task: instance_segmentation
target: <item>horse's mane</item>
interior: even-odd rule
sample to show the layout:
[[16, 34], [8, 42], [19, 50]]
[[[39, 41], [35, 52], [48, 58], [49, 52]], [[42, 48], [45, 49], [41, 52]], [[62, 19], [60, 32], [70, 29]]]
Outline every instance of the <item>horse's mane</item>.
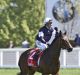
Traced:
[[53, 46], [56, 41], [62, 34], [61, 30], [53, 40], [50, 46]]

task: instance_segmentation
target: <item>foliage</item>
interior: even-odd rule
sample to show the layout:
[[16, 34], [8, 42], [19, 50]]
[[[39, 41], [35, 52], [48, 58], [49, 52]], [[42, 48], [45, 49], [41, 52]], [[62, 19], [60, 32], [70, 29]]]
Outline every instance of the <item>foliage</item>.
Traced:
[[9, 40], [13, 40], [16, 45], [16, 46], [20, 46], [22, 41], [25, 39], [26, 39], [31, 43], [29, 44], [33, 47], [34, 45], [35, 37], [37, 33], [38, 30], [42, 24], [42, 22], [44, 18], [44, 8], [45, 10], [44, 5], [44, 0], [0, 0], [0, 47], [7, 47], [7, 45], [9, 41]]
[[77, 11], [80, 17], [80, 0], [76, 0], [75, 2], [75, 6]]

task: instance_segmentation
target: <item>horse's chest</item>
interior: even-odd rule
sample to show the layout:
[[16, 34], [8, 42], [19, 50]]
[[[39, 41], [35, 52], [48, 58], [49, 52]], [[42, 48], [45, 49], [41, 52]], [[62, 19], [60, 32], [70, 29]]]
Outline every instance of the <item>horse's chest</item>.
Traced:
[[43, 73], [48, 73], [49, 74], [57, 72], [59, 69], [59, 64], [52, 63], [48, 63], [44, 62], [45, 63], [40, 63], [44, 65], [40, 65], [42, 70], [43, 71], [45, 72]]

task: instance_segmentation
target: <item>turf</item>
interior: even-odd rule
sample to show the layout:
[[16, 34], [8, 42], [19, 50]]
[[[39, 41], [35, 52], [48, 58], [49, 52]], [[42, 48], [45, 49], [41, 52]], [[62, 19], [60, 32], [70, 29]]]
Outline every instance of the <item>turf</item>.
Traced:
[[[80, 75], [80, 69], [60, 69], [60, 75]], [[6, 68], [8, 69], [0, 69], [0, 75], [17, 75], [17, 74], [19, 71], [19, 69], [12, 69]], [[36, 72], [35, 75], [42, 75], [40, 73]]]

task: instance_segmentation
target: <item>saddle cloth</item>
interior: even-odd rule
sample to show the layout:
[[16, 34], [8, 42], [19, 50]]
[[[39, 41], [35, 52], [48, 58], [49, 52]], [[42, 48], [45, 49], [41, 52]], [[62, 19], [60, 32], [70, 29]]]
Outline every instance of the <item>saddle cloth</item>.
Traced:
[[38, 51], [40, 51], [39, 48], [33, 48], [30, 52], [28, 58], [27, 63], [28, 61], [28, 66], [34, 67], [38, 67], [40, 58], [43, 52], [40, 52], [39, 53], [36, 61], [34, 57]]

